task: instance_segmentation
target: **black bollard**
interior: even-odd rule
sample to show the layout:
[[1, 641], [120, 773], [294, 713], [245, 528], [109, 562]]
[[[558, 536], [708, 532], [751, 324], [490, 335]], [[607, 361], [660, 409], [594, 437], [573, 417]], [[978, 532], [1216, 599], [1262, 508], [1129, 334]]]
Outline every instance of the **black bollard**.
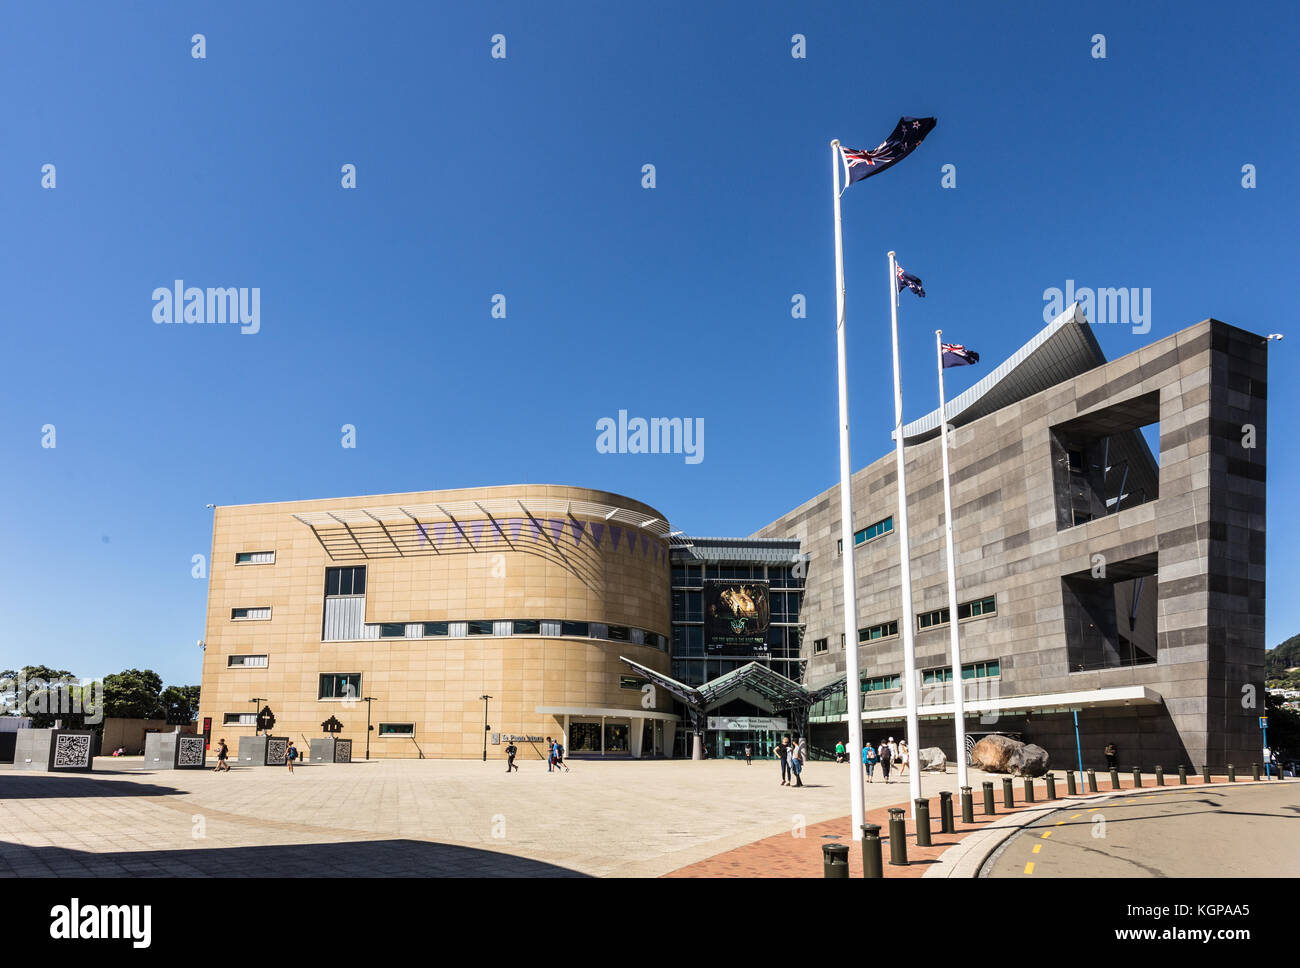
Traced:
[[879, 837], [880, 827], [874, 824], [862, 824], [861, 828], [863, 832], [862, 843], [864, 870], [864, 878], [883, 878], [882, 853], [881, 842]]
[[984, 781], [982, 785], [984, 798], [984, 807], [983, 811], [986, 816], [995, 814], [994, 797], [994, 786], [992, 781]]
[[1185, 766], [1180, 765], [1178, 769], [1179, 777], [1179, 785], [1186, 785], [1187, 781], [1187, 771]]
[[1140, 768], [1135, 766], [1132, 770], [1135, 788], [1139, 788], [1142, 786], [1141, 773]]
[[1067, 771], [1067, 796], [1077, 796], [1078, 793], [1077, 784], [1074, 771]]
[[965, 824], [973, 824], [974, 818], [972, 788], [964, 785], [961, 789], [961, 803], [963, 822]]
[[1162, 766], [1158, 765], [1155, 768], [1155, 778], [1157, 786], [1164, 786], [1164, 774]]
[[1046, 775], [1046, 796], [1047, 800], [1056, 800], [1055, 776], [1050, 773]]
[[1087, 777], [1088, 791], [1091, 793], [1095, 793], [1099, 792], [1098, 787], [1098, 783], [1096, 777], [1095, 769], [1089, 769], [1087, 772]]
[[1205, 784], [1211, 783], [1210, 769], [1208, 765], [1203, 765], [1202, 771], [1203, 781]]
[[919, 798], [915, 801], [916, 815], [915, 825], [916, 829], [916, 842], [918, 846], [932, 846], [930, 822], [929, 803], [928, 799]]
[[941, 832], [947, 834], [956, 832], [955, 827], [954, 815], [951, 792], [945, 791], [940, 793], [941, 823]]
[[1035, 802], [1035, 796], [1034, 783], [1033, 779], [1029, 777], [1023, 778], [1024, 794], [1024, 802], [1031, 803]]
[[890, 864], [894, 866], [906, 866], [908, 862], [905, 835], [904, 810], [900, 808], [890, 808], [889, 833], [891, 852]]
[[848, 857], [849, 848], [845, 844], [823, 844], [824, 878], [849, 878]]
[[1261, 774], [1260, 765], [1257, 763], [1255, 763], [1252, 770], [1253, 774], [1253, 779], [1258, 782], [1261, 778]]
[[1236, 782], [1235, 768], [1233, 764], [1228, 764], [1227, 768], [1228, 782]]
[[1120, 782], [1117, 769], [1113, 768], [1110, 771], [1111, 790], [1117, 790], [1120, 788]]
[[1003, 778], [1002, 782], [1004, 807], [1009, 808], [1013, 808], [1014, 804], [1012, 780], [1009, 778]]

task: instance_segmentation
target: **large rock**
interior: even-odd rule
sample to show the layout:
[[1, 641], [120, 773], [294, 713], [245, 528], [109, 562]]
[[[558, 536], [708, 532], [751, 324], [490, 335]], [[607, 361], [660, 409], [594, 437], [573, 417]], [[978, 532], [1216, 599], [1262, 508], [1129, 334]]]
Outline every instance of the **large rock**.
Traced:
[[986, 772], [999, 773], [1009, 773], [1008, 760], [1017, 747], [1024, 745], [1017, 741], [1005, 736], [994, 734], [982, 738], [975, 745], [971, 754], [972, 765]]
[[1008, 759], [1008, 769], [1014, 776], [1031, 777], [1040, 777], [1048, 772], [1049, 754], [1042, 748], [1034, 744], [1022, 744], [1013, 751]]
[[946, 770], [946, 755], [941, 748], [934, 747], [920, 749], [918, 755], [919, 765], [922, 770], [933, 770], [942, 771]]

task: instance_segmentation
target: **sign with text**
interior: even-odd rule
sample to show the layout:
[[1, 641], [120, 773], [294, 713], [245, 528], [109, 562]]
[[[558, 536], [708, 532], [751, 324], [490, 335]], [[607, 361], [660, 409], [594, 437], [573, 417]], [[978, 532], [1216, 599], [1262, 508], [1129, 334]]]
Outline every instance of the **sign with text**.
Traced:
[[766, 654], [768, 649], [767, 640], [770, 618], [769, 583], [765, 581], [726, 580], [710, 579], [704, 581], [703, 595], [705, 651], [712, 655], [743, 655]]
[[761, 717], [707, 717], [707, 728], [711, 730], [731, 730], [742, 731], [755, 730], [784, 731], [789, 729], [788, 720], [783, 718]]

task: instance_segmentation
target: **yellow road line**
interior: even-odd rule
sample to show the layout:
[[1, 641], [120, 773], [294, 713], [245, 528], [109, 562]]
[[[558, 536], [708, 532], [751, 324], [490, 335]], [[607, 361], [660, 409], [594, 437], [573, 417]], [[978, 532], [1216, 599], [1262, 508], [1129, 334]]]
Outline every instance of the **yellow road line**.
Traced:
[[1070, 817], [1071, 820], [1076, 819], [1082, 816], [1084, 814], [1080, 813], [1076, 813]]
[[1031, 861], [1026, 864], [1024, 872], [1026, 874], [1032, 874], [1035, 866], [1034, 862]]
[[1062, 825], [1066, 822], [1064, 821], [1059, 821], [1054, 825], [1058, 826]]
[[1047, 830], [1042, 833], [1041, 838], [1046, 839], [1050, 837], [1053, 831], [1051, 830]]
[[1033, 846], [1032, 853], [1036, 854], [1040, 852], [1043, 845], [1041, 843]]

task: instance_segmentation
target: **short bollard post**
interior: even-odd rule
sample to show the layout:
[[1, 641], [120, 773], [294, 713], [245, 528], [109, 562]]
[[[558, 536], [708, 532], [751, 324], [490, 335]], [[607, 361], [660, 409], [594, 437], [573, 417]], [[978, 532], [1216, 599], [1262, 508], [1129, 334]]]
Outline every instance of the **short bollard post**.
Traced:
[[1140, 768], [1135, 766], [1132, 770], [1135, 788], [1139, 788], [1142, 786], [1141, 773]]
[[1046, 775], [1046, 796], [1047, 800], [1056, 800], [1055, 776], [1050, 773]]
[[848, 857], [849, 849], [847, 845], [841, 844], [823, 844], [824, 878], [849, 878]]
[[1210, 769], [1208, 765], [1203, 765], [1202, 772], [1203, 782], [1207, 784], [1211, 782]]
[[1076, 796], [1078, 792], [1077, 788], [1077, 784], [1074, 771], [1067, 771], [1067, 796]]
[[1087, 777], [1088, 791], [1091, 793], [1095, 793], [1099, 792], [1098, 784], [1095, 770], [1090, 768], [1087, 772]]
[[864, 872], [864, 878], [883, 878], [882, 854], [881, 843], [879, 835], [880, 826], [873, 824], [862, 824], [861, 828], [863, 832], [862, 841]]
[[1179, 785], [1186, 785], [1187, 781], [1187, 771], [1185, 766], [1180, 765], [1178, 769], [1179, 779]]
[[1024, 802], [1031, 803], [1035, 802], [1035, 798], [1034, 783], [1033, 779], [1029, 777], [1023, 778], [1024, 794]]
[[952, 799], [952, 793], [948, 791], [940, 792], [941, 832], [947, 834], [956, 832]]
[[891, 852], [890, 865], [895, 866], [906, 866], [908, 862], [905, 835], [904, 809], [900, 808], [890, 808], [889, 833]]
[[1111, 790], [1116, 790], [1120, 788], [1120, 782], [1117, 769], [1113, 768], [1110, 771]]
[[1155, 780], [1157, 786], [1164, 786], [1164, 772], [1162, 766], [1158, 765], [1155, 768]]
[[1258, 782], [1261, 779], [1260, 766], [1257, 762], [1253, 766], [1253, 779]]
[[929, 799], [919, 798], [915, 801], [916, 815], [916, 842], [918, 846], [932, 847], [929, 806]]
[[968, 824], [974, 824], [974, 814], [972, 788], [968, 785], [961, 788], [961, 803], [963, 823]]
[[1236, 782], [1235, 768], [1233, 764], [1228, 764], [1227, 768], [1228, 782]]
[[983, 789], [984, 804], [983, 815], [995, 815], [994, 796], [994, 786], [992, 781], [984, 781], [982, 785]]
[[1012, 780], [1008, 778], [1003, 778], [1002, 783], [1004, 808], [1013, 808], [1014, 804]]

